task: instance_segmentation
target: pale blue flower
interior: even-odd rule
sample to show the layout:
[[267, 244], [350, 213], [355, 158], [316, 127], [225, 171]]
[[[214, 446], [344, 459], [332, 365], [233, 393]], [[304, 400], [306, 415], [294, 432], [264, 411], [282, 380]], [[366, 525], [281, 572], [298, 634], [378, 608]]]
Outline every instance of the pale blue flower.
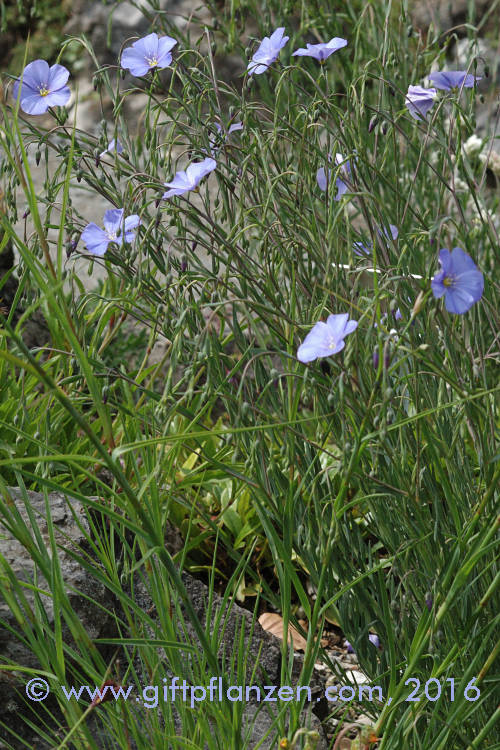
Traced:
[[[321, 167], [317, 170], [316, 177], [318, 185], [322, 191], [326, 191], [332, 169], [325, 170], [325, 167]], [[337, 165], [341, 165], [340, 169], [340, 173], [344, 175], [347, 179], [350, 179], [352, 174], [351, 169], [350, 162], [343, 157], [341, 153], [336, 153], [335, 162]], [[336, 182], [337, 193], [334, 197], [334, 201], [338, 201], [349, 189], [348, 185], [339, 177], [337, 177]], [[330, 155], [328, 155], [328, 159], [330, 160]]]
[[436, 89], [432, 88], [426, 89], [420, 86], [409, 86], [405, 102], [407, 108], [411, 116], [416, 120], [424, 119], [432, 107], [437, 94]]
[[456, 314], [462, 314], [468, 311], [472, 305], [481, 299], [484, 287], [484, 278], [482, 272], [477, 267], [471, 257], [460, 248], [455, 246], [451, 253], [446, 249], [441, 249], [439, 255], [439, 261], [441, 265], [441, 269], [431, 281], [432, 290], [435, 298], [445, 297], [445, 306], [447, 311]]
[[476, 81], [480, 81], [482, 78], [469, 74], [465, 71], [441, 71], [439, 72], [432, 73], [428, 76], [429, 79], [436, 88], [443, 90], [448, 90], [466, 88], [472, 88]]
[[342, 350], [345, 345], [344, 338], [358, 327], [358, 322], [353, 320], [349, 320], [349, 315], [347, 314], [330, 314], [326, 322], [320, 321], [312, 328], [299, 348], [297, 353], [297, 357], [301, 362], [306, 363], [316, 359], [330, 356]]
[[[372, 241], [365, 244], [359, 241], [353, 242], [353, 250], [355, 254], [359, 256], [371, 254], [373, 246]], [[377, 229], [378, 234], [382, 237], [384, 235], [388, 239], [392, 238], [395, 241], [398, 237], [399, 232], [396, 226], [390, 224], [388, 228], [384, 228], [383, 230]]]
[[174, 196], [181, 195], [197, 188], [202, 179], [216, 168], [217, 164], [214, 159], [208, 157], [201, 161], [192, 163], [185, 171], [180, 171], [176, 173], [172, 182], [163, 184], [170, 189], [162, 195], [163, 199], [167, 199]]
[[131, 47], [124, 50], [121, 57], [121, 67], [129, 70], [134, 76], [138, 77], [145, 76], [150, 70], [157, 69], [162, 69], [168, 67], [172, 61], [171, 50], [178, 42], [169, 36], [163, 36], [159, 37], [156, 33], [151, 33], [145, 37], [134, 42]]
[[66, 84], [69, 77], [69, 71], [63, 66], [55, 64], [50, 67], [45, 60], [35, 60], [27, 65], [23, 71], [22, 82], [16, 79], [12, 93], [15, 100], [19, 97], [21, 109], [26, 113], [32, 115], [44, 114], [51, 106], [64, 106], [69, 101], [71, 94], [70, 89]]
[[293, 52], [291, 56], [310, 56], [322, 63], [333, 53], [349, 44], [346, 39], [336, 37], [325, 43], [311, 44], [307, 43], [306, 48], [300, 48]]
[[[225, 142], [231, 133], [241, 130], [243, 130], [243, 122], [236, 122], [229, 126], [226, 132], [224, 132], [222, 127], [219, 123], [215, 123], [215, 127], [217, 131], [217, 135], [213, 134], [209, 135], [210, 150], [208, 153], [211, 153], [215, 156], [219, 150], [221, 145]], [[207, 153], [207, 150], [203, 149], [203, 153]]]
[[250, 76], [254, 74], [258, 75], [264, 73], [273, 62], [278, 58], [280, 51], [285, 45], [290, 38], [284, 35], [285, 27], [280, 27], [269, 37], [265, 37], [252, 57], [252, 61], [248, 64], [247, 69]]
[[114, 151], [119, 154], [123, 152], [123, 147], [118, 138], [116, 139], [112, 139], [109, 143], [107, 147], [104, 151], [100, 153], [99, 157], [103, 157], [106, 153]]
[[109, 244], [112, 242], [122, 246], [123, 241], [130, 243], [135, 239], [135, 234], [132, 230], [139, 226], [141, 218], [137, 215], [132, 215], [124, 218], [124, 209], [111, 209], [105, 212], [103, 220], [104, 229], [93, 223], [88, 224], [81, 234], [81, 238], [90, 253], [100, 256], [104, 255]]

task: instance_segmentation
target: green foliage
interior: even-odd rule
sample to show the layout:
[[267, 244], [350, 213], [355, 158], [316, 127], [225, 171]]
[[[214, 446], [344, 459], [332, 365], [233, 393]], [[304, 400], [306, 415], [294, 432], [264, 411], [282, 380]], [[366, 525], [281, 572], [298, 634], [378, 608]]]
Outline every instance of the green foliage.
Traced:
[[19, 69], [22, 65], [25, 53], [26, 39], [30, 36], [30, 51], [33, 59], [50, 59], [58, 52], [62, 37], [62, 29], [68, 18], [71, 10], [70, 3], [64, 0], [12, 0], [6, 0], [0, 4], [0, 33], [4, 33], [4, 48], [1, 53], [1, 63], [8, 63], [11, 70]]

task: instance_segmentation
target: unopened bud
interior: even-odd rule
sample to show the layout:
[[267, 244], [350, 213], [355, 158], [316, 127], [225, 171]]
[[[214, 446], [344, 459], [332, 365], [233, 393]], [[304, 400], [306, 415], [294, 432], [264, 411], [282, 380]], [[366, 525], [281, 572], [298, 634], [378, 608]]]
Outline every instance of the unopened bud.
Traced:
[[378, 116], [376, 115], [374, 115], [370, 120], [368, 127], [368, 133], [371, 133], [375, 127], [378, 121]]
[[388, 370], [390, 363], [391, 355], [390, 348], [390, 344], [389, 340], [387, 340], [384, 346], [383, 355], [383, 359], [384, 369]]
[[414, 304], [412, 311], [412, 317], [414, 317], [419, 313], [423, 303], [424, 297], [424, 292], [420, 291]]

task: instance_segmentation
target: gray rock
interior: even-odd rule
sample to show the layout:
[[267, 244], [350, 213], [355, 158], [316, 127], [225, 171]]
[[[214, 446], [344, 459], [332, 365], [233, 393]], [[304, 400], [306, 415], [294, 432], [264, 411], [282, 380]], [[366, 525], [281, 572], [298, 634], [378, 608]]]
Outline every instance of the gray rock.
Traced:
[[[15, 582], [35, 582], [40, 589], [50, 591], [50, 585], [37, 570], [34, 562], [37, 534], [41, 536], [38, 545], [42, 555], [50, 548], [44, 496], [35, 492], [27, 492], [28, 511], [19, 489], [8, 489], [13, 509], [11, 523], [17, 511], [27, 527], [24, 545], [8, 530], [9, 518], [4, 518], [0, 535], [0, 555], [7, 563], [0, 593], [0, 619], [6, 625], [0, 636], [0, 656], [2, 660], [34, 669], [41, 669], [36, 657], [15, 633], [21, 634], [21, 628], [8, 602], [10, 596], [15, 595]], [[86, 533], [89, 529], [82, 504], [59, 493], [51, 493], [48, 497], [61, 571], [71, 605], [90, 639], [114, 636], [113, 623], [106, 623], [98, 604], [103, 604], [120, 614], [120, 607], [85, 567], [81, 566], [70, 553], [87, 551]], [[212, 631], [219, 626], [219, 647], [217, 656], [221, 663], [230, 657], [243, 631], [248, 656], [246, 684], [280, 685], [281, 650], [279, 641], [261, 628], [248, 611], [234, 604], [224, 606], [223, 598], [213, 593], [208, 611], [209, 592], [204, 583], [183, 572], [182, 579], [197, 616]], [[0, 671], [0, 697], [3, 722], [37, 750], [50, 750], [53, 746], [21, 720], [31, 707], [35, 712], [30, 718], [36, 727], [38, 704], [24, 700], [24, 688], [29, 679], [21, 673]], [[259, 702], [254, 691], [242, 709], [242, 738], [248, 750], [258, 745], [261, 750], [271, 750], [277, 746], [277, 733], [274, 727], [278, 703], [263, 700], [266, 694], [263, 690]], [[133, 669], [129, 677], [135, 673], [139, 688], [152, 683], [141, 654], [125, 648], [120, 663], [124, 673], [133, 658]], [[96, 711], [89, 718], [87, 726], [99, 746], [105, 748], [115, 747], [105, 727], [105, 713]], [[132, 595], [137, 606], [155, 620], [155, 607], [144, 582], [136, 573]], [[319, 732], [317, 750], [327, 750], [319, 720], [310, 710], [316, 706], [316, 689], [307, 710], [303, 712], [302, 727]], [[196, 633], [189, 619], [184, 605], [180, 605], [182, 622], [177, 633], [180, 642], [197, 643]], [[36, 607], [34, 593], [24, 588], [25, 601], [18, 613], [28, 620], [35, 617]], [[181, 549], [182, 539], [170, 525], [165, 534], [166, 547], [173, 556]], [[55, 697], [51, 695], [43, 704], [64, 727], [65, 722], [59, 711]], [[50, 596], [42, 596], [49, 630], [53, 627], [53, 603]], [[131, 701], [130, 708], [136, 716], [139, 725], [146, 720], [148, 712], [135, 701]], [[167, 666], [161, 674], [168, 679], [174, 676], [161, 649], [158, 660]], [[72, 644], [72, 634], [66, 628], [63, 633], [64, 642]], [[180, 718], [172, 711], [176, 731], [181, 732]], [[55, 737], [56, 724], [47, 734]], [[193, 658], [187, 651], [186, 660]]]
[[[9, 488], [3, 502], [12, 503], [11, 523], [16, 523], [17, 513], [26, 525], [25, 544], [21, 543], [8, 529], [9, 519], [0, 516], [0, 560], [4, 559], [8, 566], [2, 566], [0, 592], [0, 621], [3, 625], [0, 635], [0, 658], [3, 663], [13, 663], [37, 670], [42, 667], [24, 639], [18, 620], [7, 603], [10, 597], [17, 602], [18, 616], [24, 618], [23, 629], [27, 628], [30, 621], [35, 622], [37, 615], [35, 596], [31, 588], [23, 587], [24, 602], [16, 595], [15, 582], [35, 583], [41, 591], [50, 591], [50, 585], [37, 568], [33, 560], [36, 547], [42, 554], [51, 549], [44, 496], [40, 493], [27, 491], [27, 506], [19, 489]], [[62, 576], [70, 604], [90, 639], [107, 634], [108, 625], [99, 604], [110, 606], [110, 594], [70, 554], [88, 550], [84, 530], [88, 532], [88, 523], [81, 503], [60, 493], [49, 493], [48, 499]], [[19, 694], [23, 696], [28, 677], [24, 674], [0, 670], [0, 700], [2, 721], [23, 736], [29, 736], [29, 730], [19, 719], [19, 714], [24, 712]], [[48, 629], [54, 628], [54, 614], [52, 597], [41, 594], [41, 602], [46, 614]], [[71, 632], [62, 621], [62, 633], [64, 642], [76, 648]], [[51, 695], [44, 703], [44, 707], [57, 712], [57, 701]], [[38, 709], [38, 703], [33, 703], [31, 708]], [[35, 747], [45, 748], [43, 743]]]
[[[252, 623], [252, 614], [238, 605], [232, 604], [224, 608], [222, 597], [214, 593], [212, 597], [212, 609], [209, 614], [207, 609], [209, 594], [207, 586], [184, 571], [181, 575], [185, 587], [197, 616], [204, 627], [210, 621], [209, 631], [212, 632], [216, 626], [217, 612], [223, 611], [219, 641], [218, 658], [220, 662], [232, 653], [239, 638], [240, 628], [244, 630], [247, 653], [249, 657], [247, 664], [246, 685], [262, 684], [276, 686], [276, 691], [280, 684], [281, 656], [281, 645], [279, 640], [262, 629], [258, 622]], [[249, 750], [259, 744], [260, 750], [272, 750], [277, 747], [276, 731], [272, 726], [276, 718], [276, 703], [263, 701], [267, 691], [262, 690], [259, 702], [256, 691], [251, 691], [243, 709], [242, 736]], [[311, 692], [312, 696], [311, 705], [303, 713], [303, 727], [318, 732], [319, 737], [316, 750], [326, 750], [326, 745], [320, 721], [311, 710], [319, 699], [322, 681], [314, 680]], [[134, 584], [134, 599], [140, 608], [151, 613], [154, 609], [153, 602], [143, 583], [137, 578]], [[185, 607], [181, 604], [182, 620], [182, 640], [188, 642], [196, 642], [197, 638], [193, 627], [189, 621]], [[136, 673], [140, 675], [144, 670], [143, 666], [137, 659], [134, 663]], [[167, 669], [165, 673], [169, 680], [174, 675]], [[291, 685], [296, 684], [296, 675]], [[180, 732], [180, 722], [176, 731]], [[186, 659], [191, 658], [186, 652]], [[144, 683], [145, 677], [140, 680]]]
[[[202, 625], [205, 626], [210, 616], [210, 631], [213, 632], [217, 626], [216, 619], [220, 624], [218, 658], [221, 663], [233, 652], [235, 644], [239, 641], [241, 627], [244, 631], [247, 653], [249, 657], [247, 665], [247, 684], [251, 683], [253, 670], [257, 664], [256, 678], [267, 684], [278, 685], [279, 681], [281, 662], [280, 642], [273, 636], [262, 629], [258, 622], [252, 623], [252, 613], [234, 604], [230, 604], [224, 610], [222, 598], [214, 592], [212, 596], [212, 610], [208, 612], [209, 591], [206, 585], [183, 571], [181, 577], [194, 610]], [[143, 611], [154, 612], [153, 601], [142, 580], [137, 577], [134, 583], [134, 600]], [[185, 605], [181, 602], [182, 624], [179, 631], [179, 639], [187, 643], [197, 642], [196, 632], [188, 617]]]
[[[425, 31], [431, 24], [435, 27], [445, 31], [463, 23], [467, 20], [468, 12], [469, 0], [416, 0], [411, 7], [411, 13], [415, 26]], [[490, 0], [475, 0], [474, 4], [475, 8], [475, 16], [476, 22], [482, 18], [490, 6]], [[455, 32], [466, 34], [466, 30], [454, 29]]]
[[[125, 43], [146, 35], [155, 30], [155, 20], [158, 16], [146, 0], [140, 0], [134, 4], [123, 2], [119, 4], [100, 2], [93, 0], [77, 0], [73, 4], [72, 15], [64, 29], [64, 33], [77, 35], [84, 33], [90, 41], [100, 62], [115, 63]], [[173, 24], [184, 32], [193, 16], [208, 20], [209, 16], [202, 2], [190, 0], [158, 0], [158, 10]], [[108, 46], [108, 27], [110, 31], [109, 44]]]
[[[87, 521], [81, 502], [66, 497], [61, 493], [49, 493], [48, 499], [56, 542], [59, 546], [58, 553], [61, 572], [70, 602], [90, 638], [96, 638], [101, 631], [102, 611], [85, 597], [91, 596], [93, 600], [104, 604], [107, 598], [106, 592], [71, 555], [87, 549], [87, 541], [81, 529], [89, 530]], [[34, 582], [36, 573], [36, 585], [43, 590], [50, 590], [50, 585], [37, 568], [27, 548], [2, 525], [0, 537], [0, 554], [5, 560], [17, 581]], [[26, 525], [30, 545], [36, 543], [36, 534], [40, 534], [43, 545], [50, 550], [50, 541], [43, 493], [27, 491], [28, 503], [34, 520], [31, 520], [19, 489], [10, 487], [8, 492], [16, 510]], [[0, 636], [0, 652], [3, 656], [28, 666], [38, 666], [32, 655], [22, 644], [15, 641], [10, 634], [4, 631]], [[29, 619], [34, 617], [35, 595], [29, 588], [24, 588], [23, 593], [26, 604], [20, 606], [24, 616]], [[0, 618], [16, 631], [17, 623], [5, 601], [0, 601]], [[42, 600], [49, 623], [53, 624], [53, 603], [50, 596], [44, 596]], [[78, 525], [75, 521], [73, 512], [78, 518]], [[67, 631], [65, 638], [72, 639]]]
[[[14, 273], [11, 273], [7, 279], [3, 280], [4, 275], [8, 272], [12, 270], [15, 264], [15, 257], [10, 241], [6, 247], [0, 254], [0, 311], [3, 315], [7, 315], [10, 311], [16, 295], [18, 287], [18, 281]], [[30, 316], [29, 320], [25, 322], [22, 332], [22, 337], [24, 342], [28, 348], [38, 347], [42, 347], [49, 341], [50, 337], [47, 325], [42, 313], [38, 309]], [[15, 327], [23, 312], [22, 307], [18, 304], [11, 320], [12, 327]]]

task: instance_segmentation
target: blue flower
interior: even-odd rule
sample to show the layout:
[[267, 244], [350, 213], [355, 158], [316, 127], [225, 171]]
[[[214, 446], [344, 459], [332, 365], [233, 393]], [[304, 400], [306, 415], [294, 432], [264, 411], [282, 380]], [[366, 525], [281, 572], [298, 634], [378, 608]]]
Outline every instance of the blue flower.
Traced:
[[[375, 634], [369, 633], [368, 637], [370, 642], [378, 649], [382, 648], [381, 647], [379, 636]], [[347, 653], [356, 654], [355, 650], [351, 643], [345, 638], [345, 646], [347, 650]]]
[[475, 82], [481, 80], [481, 77], [477, 77], [471, 74], [467, 74], [466, 71], [441, 71], [439, 72], [431, 73], [428, 77], [435, 87], [439, 89], [448, 91], [453, 89], [470, 88], [474, 86]]
[[243, 123], [241, 122], [232, 123], [225, 131], [219, 123], [215, 123], [215, 127], [218, 133], [209, 135], [210, 150], [201, 149], [205, 153], [210, 153], [214, 156], [216, 156], [222, 144], [226, 141], [230, 134], [236, 131], [243, 130]]
[[81, 238], [90, 253], [100, 256], [104, 255], [110, 242], [122, 245], [123, 241], [130, 243], [135, 239], [135, 234], [132, 230], [136, 228], [140, 223], [140, 217], [136, 215], [127, 216], [124, 220], [124, 209], [111, 209], [105, 212], [103, 220], [104, 230], [100, 227], [93, 223], [88, 224], [81, 234]]
[[165, 68], [170, 65], [172, 58], [170, 51], [178, 42], [169, 36], [158, 37], [157, 33], [152, 33], [132, 44], [132, 46], [124, 50], [121, 57], [121, 67], [129, 70], [134, 76], [138, 77], [146, 75], [149, 71], [156, 68], [161, 69]]
[[289, 37], [284, 35], [285, 27], [280, 27], [269, 37], [265, 37], [252, 57], [252, 61], [248, 64], [247, 68], [249, 75], [255, 74], [258, 75], [264, 73], [271, 64], [278, 58], [280, 50], [283, 48], [289, 39]]
[[105, 150], [98, 155], [102, 158], [106, 153], [111, 152], [115, 150], [119, 154], [123, 152], [123, 147], [118, 138], [116, 139], [112, 139]]
[[468, 311], [472, 305], [480, 300], [483, 294], [484, 282], [483, 274], [478, 269], [471, 257], [460, 248], [456, 246], [451, 252], [446, 249], [441, 249], [439, 255], [439, 261], [441, 265], [441, 269], [434, 277], [431, 282], [432, 290], [435, 298], [445, 297], [445, 306], [447, 311], [456, 314], [462, 314]]
[[[316, 177], [318, 185], [322, 191], [326, 191], [330, 176], [332, 170], [321, 167], [317, 171]], [[340, 153], [337, 153], [335, 159], [336, 165], [341, 165], [340, 170], [341, 174], [343, 173], [347, 179], [351, 179], [351, 169], [350, 162], [343, 157]], [[349, 189], [348, 185], [339, 177], [337, 177], [336, 182], [337, 193], [333, 199], [337, 202]], [[330, 160], [330, 153], [327, 158]]]
[[301, 362], [306, 363], [316, 359], [330, 356], [342, 350], [345, 345], [344, 338], [358, 327], [358, 322], [353, 320], [349, 320], [349, 315], [347, 314], [333, 314], [329, 316], [326, 322], [318, 321], [307, 335], [304, 341], [299, 348], [297, 353], [297, 357]]
[[336, 37], [331, 39], [328, 43], [311, 44], [307, 43], [306, 48], [300, 48], [293, 53], [292, 56], [310, 56], [316, 59], [322, 64], [331, 54], [344, 47], [348, 44], [347, 40]]
[[19, 96], [21, 109], [26, 113], [32, 115], [44, 114], [52, 106], [64, 106], [69, 101], [71, 94], [70, 89], [66, 84], [69, 77], [69, 71], [63, 66], [56, 64], [50, 67], [45, 60], [35, 60], [26, 66], [23, 72], [22, 81], [18, 80], [14, 83], [12, 95], [16, 101]]
[[419, 120], [426, 117], [427, 114], [432, 107], [437, 94], [437, 90], [432, 88], [428, 89], [418, 86], [409, 86], [406, 98], [405, 103], [411, 116], [415, 119]]
[[[359, 241], [353, 243], [353, 250], [356, 255], [360, 256], [364, 255], [368, 255], [372, 252], [373, 244], [372, 242], [368, 242], [366, 245]], [[378, 234], [382, 237], [383, 234], [389, 240], [391, 236], [393, 240], [397, 239], [399, 234], [398, 229], [395, 225], [390, 224], [388, 228], [384, 228], [383, 230], [377, 229]]]
[[167, 199], [174, 196], [181, 195], [192, 190], [196, 189], [201, 179], [207, 175], [216, 168], [217, 164], [214, 159], [208, 157], [201, 161], [192, 163], [185, 171], [180, 171], [176, 173], [172, 182], [163, 184], [170, 189], [162, 195], [163, 199]]

